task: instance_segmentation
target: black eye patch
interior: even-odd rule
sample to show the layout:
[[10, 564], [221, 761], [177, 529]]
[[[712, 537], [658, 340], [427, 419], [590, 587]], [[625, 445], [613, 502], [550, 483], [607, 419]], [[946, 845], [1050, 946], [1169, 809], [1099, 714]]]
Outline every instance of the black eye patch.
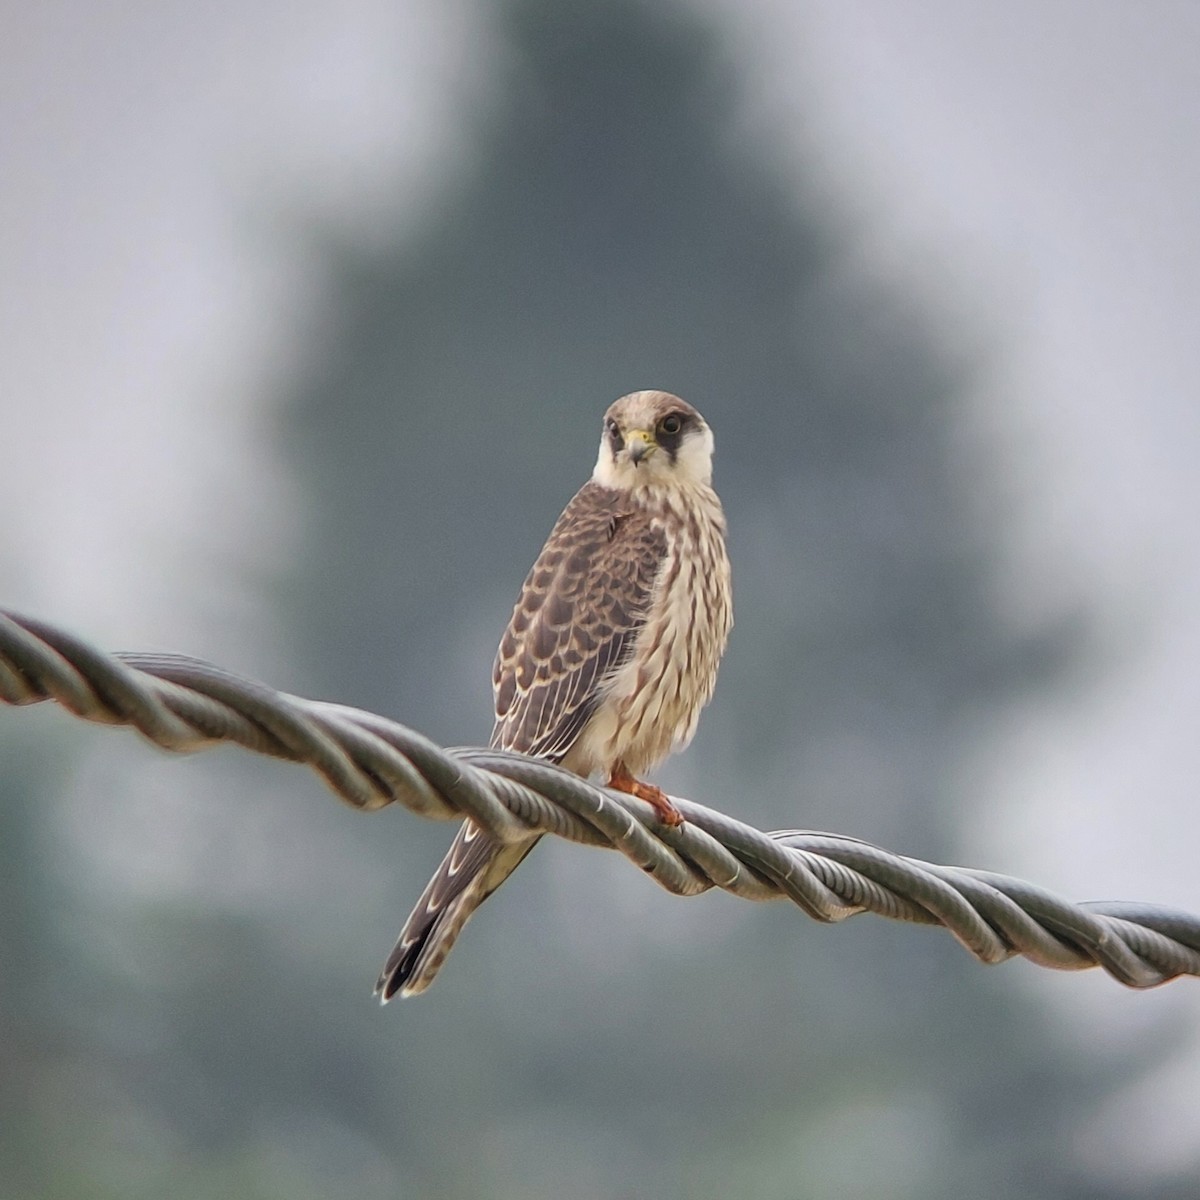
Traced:
[[672, 412], [663, 417], [657, 424], [655, 432], [655, 438], [660, 447], [669, 454], [670, 458], [674, 463], [682, 439], [692, 423], [686, 413]]
[[605, 423], [605, 434], [614, 455], [624, 447], [624, 438], [616, 421], [610, 418]]

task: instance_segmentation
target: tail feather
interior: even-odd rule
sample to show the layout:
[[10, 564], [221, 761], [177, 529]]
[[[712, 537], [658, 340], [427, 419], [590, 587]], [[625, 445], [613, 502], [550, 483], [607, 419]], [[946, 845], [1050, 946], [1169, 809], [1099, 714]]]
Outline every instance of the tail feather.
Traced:
[[506, 844], [491, 838], [470, 820], [462, 825], [452, 845], [409, 916], [374, 989], [384, 1004], [397, 994], [408, 996], [420, 994], [431, 984], [469, 918], [481, 903], [511, 874], [536, 843], [536, 837], [526, 843]]
[[462, 929], [484, 897], [473, 895], [481, 889], [476, 887], [457, 896], [443, 908], [423, 922], [418, 922], [416, 913], [411, 917], [384, 968], [375, 989], [383, 1003], [398, 993], [402, 996], [417, 995], [424, 991], [432, 982]]

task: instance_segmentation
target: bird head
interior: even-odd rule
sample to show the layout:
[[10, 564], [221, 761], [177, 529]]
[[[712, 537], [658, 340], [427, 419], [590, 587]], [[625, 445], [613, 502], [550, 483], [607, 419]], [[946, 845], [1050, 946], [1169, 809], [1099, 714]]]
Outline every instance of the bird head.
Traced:
[[605, 486], [626, 490], [673, 488], [710, 484], [712, 471], [713, 434], [701, 414], [678, 397], [656, 389], [631, 393], [616, 401], [607, 411], [593, 480]]

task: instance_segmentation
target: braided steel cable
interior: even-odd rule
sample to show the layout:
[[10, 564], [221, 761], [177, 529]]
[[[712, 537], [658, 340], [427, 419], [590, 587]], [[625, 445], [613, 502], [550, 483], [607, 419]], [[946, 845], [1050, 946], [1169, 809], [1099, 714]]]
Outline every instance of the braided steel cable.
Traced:
[[1125, 986], [1146, 989], [1182, 975], [1200, 976], [1200, 918], [1177, 910], [1131, 902], [1070, 903], [1032, 884], [991, 872], [926, 863], [845, 836], [798, 830], [764, 833], [711, 808], [673, 797], [686, 822], [677, 828], [659, 824], [649, 803], [591, 784], [549, 763], [510, 752], [471, 748], [445, 749], [405, 726], [366, 711], [290, 696], [197, 659], [179, 655], [108, 654], [45, 622], [0, 610], [0, 702], [19, 706], [53, 700], [84, 720], [132, 727], [163, 749], [184, 753], [230, 741], [258, 753], [308, 765], [344, 802], [368, 812], [396, 803], [433, 820], [471, 817], [499, 840], [524, 841], [535, 831], [621, 851], [669, 892], [689, 897], [716, 887], [749, 900], [790, 899], [814, 919], [832, 923], [866, 911], [901, 921], [944, 926], [982, 963], [995, 963], [1019, 955], [1046, 967], [1071, 970], [1099, 966]]

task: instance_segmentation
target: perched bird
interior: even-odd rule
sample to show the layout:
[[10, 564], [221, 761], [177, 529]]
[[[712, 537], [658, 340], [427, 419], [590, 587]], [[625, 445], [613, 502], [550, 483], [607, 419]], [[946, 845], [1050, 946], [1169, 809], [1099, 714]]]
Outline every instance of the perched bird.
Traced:
[[[664, 824], [680, 824], [682, 817], [663, 791], [639, 777], [693, 737], [701, 709], [710, 699], [732, 621], [731, 584], [722, 507], [711, 486], [713, 434], [701, 414], [674, 395], [652, 390], [627, 394], [607, 410], [594, 474], [564, 509], [526, 579], [497, 652], [493, 672], [495, 723], [490, 746], [545, 758], [586, 778], [602, 771], [609, 787], [648, 800]], [[430, 985], [470, 915], [516, 868], [541, 835], [517, 844], [500, 843], [467, 819], [411, 913], [375, 987], [384, 1003], [394, 995], [417, 995]]]

